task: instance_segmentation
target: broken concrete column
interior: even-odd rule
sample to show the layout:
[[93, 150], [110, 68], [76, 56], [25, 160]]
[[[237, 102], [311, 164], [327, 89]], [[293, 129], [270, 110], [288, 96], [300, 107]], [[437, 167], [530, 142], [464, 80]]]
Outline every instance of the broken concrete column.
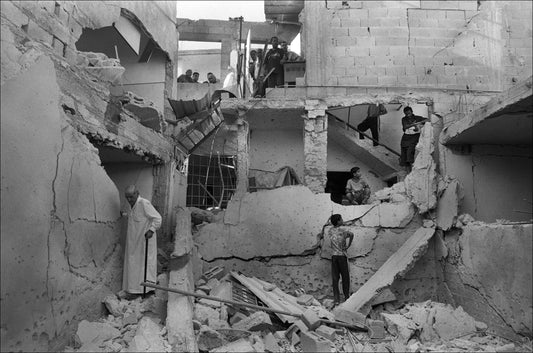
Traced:
[[442, 194], [438, 200], [436, 214], [437, 212], [436, 218], [437, 226], [444, 231], [448, 230], [453, 226], [458, 215], [459, 205], [460, 200], [459, 189], [459, 182], [456, 180], [452, 180], [446, 185]]
[[413, 203], [418, 207], [420, 213], [424, 213], [436, 207], [437, 199], [437, 176], [436, 165], [432, 155], [434, 151], [433, 138], [433, 127], [427, 122], [422, 129], [419, 141], [416, 147], [416, 154], [415, 161], [412, 167], [412, 171], [407, 175], [404, 182], [406, 187], [407, 193], [411, 198]]
[[[171, 257], [169, 266], [170, 270], [169, 287], [180, 289], [185, 291], [194, 292], [194, 284], [191, 259], [192, 253], [191, 214], [188, 209], [178, 209], [176, 216], [176, 229], [175, 234], [176, 244], [183, 244], [183, 249], [175, 249]], [[192, 322], [193, 318], [193, 303], [191, 298], [180, 294], [170, 292], [168, 296], [167, 313], [166, 325], [168, 330], [168, 340], [174, 351], [182, 351], [197, 352], [198, 348]]]
[[325, 111], [328, 108], [317, 100], [307, 100], [306, 105], [307, 115], [304, 119], [304, 182], [313, 192], [318, 193], [324, 192], [327, 176], [327, 117]]
[[237, 133], [237, 184], [234, 198], [235, 197], [238, 198], [243, 195], [248, 191], [248, 179], [249, 157], [249, 147], [248, 143], [249, 139], [249, 124], [245, 121], [241, 119], [238, 119], [239, 123]]

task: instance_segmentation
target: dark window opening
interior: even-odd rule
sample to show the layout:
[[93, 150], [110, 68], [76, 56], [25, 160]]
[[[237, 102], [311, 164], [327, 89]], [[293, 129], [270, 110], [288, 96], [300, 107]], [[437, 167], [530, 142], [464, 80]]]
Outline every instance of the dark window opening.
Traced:
[[350, 172], [327, 172], [327, 179], [325, 191], [326, 193], [330, 193], [331, 200], [336, 203], [342, 204], [342, 200], [344, 195], [346, 183], [351, 177]]
[[236, 188], [236, 160], [235, 156], [228, 155], [222, 156], [207, 156], [191, 155], [189, 158], [188, 168], [187, 199], [186, 203], [187, 207], [196, 207], [204, 209], [212, 207], [219, 207], [225, 209]]

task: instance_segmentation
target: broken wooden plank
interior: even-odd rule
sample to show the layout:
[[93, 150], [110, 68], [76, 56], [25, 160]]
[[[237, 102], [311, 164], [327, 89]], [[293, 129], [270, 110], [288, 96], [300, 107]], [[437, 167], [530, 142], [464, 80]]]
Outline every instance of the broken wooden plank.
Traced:
[[435, 232], [435, 228], [419, 228], [376, 272], [360, 289], [349, 297], [346, 301], [335, 308], [333, 312], [340, 309], [355, 311], [359, 311], [366, 304], [374, 298], [379, 290], [392, 284], [396, 278], [403, 276], [426, 251], [429, 241]]

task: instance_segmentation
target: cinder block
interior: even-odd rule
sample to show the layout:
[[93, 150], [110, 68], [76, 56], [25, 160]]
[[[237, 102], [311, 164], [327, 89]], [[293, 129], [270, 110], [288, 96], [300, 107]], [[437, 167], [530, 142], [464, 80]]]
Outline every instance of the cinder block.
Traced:
[[388, 12], [387, 8], [385, 7], [380, 7], [378, 8], [372, 8], [368, 10], [368, 14], [370, 18], [387, 18]]
[[378, 80], [377, 76], [359, 76], [361, 77], [357, 77], [357, 83], [361, 85], [377, 85], [378, 81]]
[[357, 46], [362, 47], [371, 47], [375, 46], [375, 40], [373, 37], [369, 37], [365, 38], [366, 37], [359, 37], [361, 38], [357, 38], [356, 43]]
[[347, 18], [345, 19], [341, 19], [341, 27], [347, 29], [351, 27], [359, 27], [361, 22], [362, 21], [358, 18]]
[[464, 1], [459, 1], [458, 8], [462, 10], [473, 11], [477, 11], [478, 7], [478, 4], [476, 0], [462, 0]]
[[394, 57], [393, 60], [393, 64], [395, 65], [399, 65], [404, 66], [405, 71], [405, 74], [407, 74], [407, 70], [405, 67], [408, 66], [413, 66], [414, 64], [414, 58], [411, 56], [403, 56], [401, 57]]
[[343, 86], [351, 86], [356, 85], [356, 84], [358, 81], [358, 77], [356, 76], [345, 76], [341, 77], [338, 77], [338, 85]]
[[[372, 48], [349, 47], [346, 51], [346, 56], [361, 57], [370, 56], [370, 49]], [[358, 63], [357, 58], [355, 61], [357, 66]]]
[[366, 74], [370, 76], [376, 76], [385, 75], [386, 69], [386, 67], [372, 66], [367, 66], [366, 69]]
[[374, 65], [378, 66], [391, 65], [392, 65], [392, 58], [389, 56], [376, 56], [378, 57], [374, 57]]
[[[333, 36], [349, 36], [349, 33], [348, 28], [337, 27], [334, 27], [330, 28], [330, 34]], [[343, 20], [344, 21], [340, 23], [342, 23], [345, 21]]]
[[333, 342], [335, 339], [336, 334], [336, 330], [333, 328], [324, 325], [320, 325], [315, 331], [317, 334]]
[[427, 10], [421, 9], [408, 9], [408, 16], [410, 20], [418, 19], [422, 19], [428, 18], [427, 15]]
[[461, 20], [465, 20], [465, 12], [462, 10], [447, 10], [446, 13], [446, 19], [452, 19]]
[[349, 17], [353, 18], [366, 19], [370, 16], [369, 15], [368, 9], [348, 9]]
[[386, 75], [391, 76], [401, 76], [406, 74], [405, 66], [387, 66], [385, 72], [386, 70]]
[[303, 294], [297, 298], [297, 303], [301, 305], [311, 305], [314, 299], [315, 298], [311, 295], [307, 294]]
[[386, 46], [378, 46], [374, 47], [368, 48], [370, 57], [371, 56], [380, 56], [382, 57], [391, 55], [390, 54], [390, 47]]
[[385, 325], [384, 321], [380, 320], [374, 320], [368, 319], [367, 321], [367, 325], [370, 329], [370, 338], [373, 339], [381, 339], [385, 338], [386, 333], [385, 330]]
[[334, 42], [334, 45], [340, 47], [347, 47], [352, 46], [356, 44], [356, 38], [347, 35], [345, 36], [341, 36], [337, 38], [333, 38]]
[[378, 84], [381, 85], [396, 85], [400, 82], [398, 82], [398, 77], [396, 76], [378, 76]]
[[[346, 67], [346, 72], [345, 76], [351, 76], [351, 79], [356, 80], [357, 75], [358, 76], [361, 76], [366, 74], [366, 70], [365, 67], [361, 66], [355, 66], [357, 67], [347, 68]], [[340, 79], [343, 77], [340, 77], [339, 80], [340, 83]]]
[[355, 26], [349, 28], [349, 36], [354, 36], [358, 37], [363, 36], [369, 36], [371, 35], [368, 30], [367, 27]]
[[301, 332], [300, 336], [302, 351], [305, 352], [331, 352], [332, 342], [323, 337], [320, 336], [314, 332], [307, 331], [309, 332]]
[[[404, 56], [409, 55], [409, 49], [406, 45], [406, 47], [395, 47], [397, 46], [389, 48], [390, 57], [391, 56]], [[414, 40], [411, 40], [411, 44], [412, 42]]]
[[229, 320], [230, 325], [232, 326], [237, 323], [247, 318], [248, 317], [244, 314], [240, 312], [236, 312]]
[[362, 314], [358, 312], [354, 311], [351, 311], [337, 307], [333, 312], [335, 316], [335, 320], [343, 322], [360, 326], [364, 325], [366, 317]]
[[381, 37], [375, 38], [375, 42], [376, 46], [407, 46], [408, 44], [408, 38], [404, 37], [389, 37], [385, 38]]
[[335, 66], [346, 67], [352, 66], [355, 64], [355, 60], [354, 57], [337, 57], [339, 58], [334, 58], [334, 64]]
[[303, 331], [303, 332], [308, 331], [308, 327], [304, 324], [302, 320], [296, 320], [285, 332], [285, 337], [291, 341], [293, 333], [298, 334]]
[[264, 312], [258, 311], [249, 316], [233, 325], [232, 328], [250, 331], [261, 331], [270, 330], [273, 328], [271, 320], [269, 315]]
[[388, 37], [392, 33], [390, 32], [395, 30], [391, 28], [375, 27], [370, 27], [368, 32], [367, 28], [365, 28], [366, 33], [370, 35], [370, 36], [379, 37]]
[[316, 313], [312, 310], [308, 309], [304, 311], [301, 319], [304, 323], [310, 330], [314, 330], [319, 327], [321, 323], [320, 319]]

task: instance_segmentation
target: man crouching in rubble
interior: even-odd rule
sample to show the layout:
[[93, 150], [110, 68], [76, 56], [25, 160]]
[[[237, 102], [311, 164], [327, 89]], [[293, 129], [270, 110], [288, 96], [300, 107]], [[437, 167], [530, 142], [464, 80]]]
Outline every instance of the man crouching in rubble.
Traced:
[[[340, 303], [339, 284], [340, 275], [342, 277], [342, 287], [344, 296], [344, 300], [347, 300], [350, 294], [350, 281], [347, 254], [347, 250], [353, 242], [354, 234], [340, 227], [343, 225], [343, 220], [341, 214], [335, 214], [331, 216], [331, 222], [334, 226], [328, 232], [328, 236], [330, 240], [332, 252], [331, 265], [334, 299], [334, 305], [336, 306]], [[348, 244], [345, 243], [348, 238]]]
[[[147, 264], [147, 268], [146, 281], [156, 283], [157, 271], [157, 249], [156, 230], [160, 228], [162, 221], [161, 216], [149, 201], [139, 196], [139, 192], [134, 185], [129, 185], [125, 191], [125, 196], [131, 208], [128, 217], [127, 235], [126, 240], [124, 260], [123, 279], [123, 290], [127, 293], [126, 298], [133, 299], [136, 295], [143, 294], [143, 288], [140, 284], [144, 281], [145, 263]], [[147, 258], [145, 260], [145, 251], [146, 243], [148, 247]]]

